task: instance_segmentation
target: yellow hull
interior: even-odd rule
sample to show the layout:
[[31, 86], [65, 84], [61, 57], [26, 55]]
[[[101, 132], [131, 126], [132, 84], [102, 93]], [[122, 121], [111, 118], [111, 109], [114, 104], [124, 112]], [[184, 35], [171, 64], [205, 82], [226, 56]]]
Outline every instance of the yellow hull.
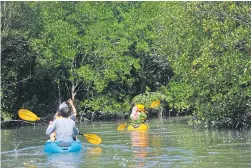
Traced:
[[140, 126], [138, 127], [134, 127], [131, 123], [127, 128], [128, 131], [139, 130], [148, 130], [149, 129], [149, 125], [147, 124], [140, 124]]

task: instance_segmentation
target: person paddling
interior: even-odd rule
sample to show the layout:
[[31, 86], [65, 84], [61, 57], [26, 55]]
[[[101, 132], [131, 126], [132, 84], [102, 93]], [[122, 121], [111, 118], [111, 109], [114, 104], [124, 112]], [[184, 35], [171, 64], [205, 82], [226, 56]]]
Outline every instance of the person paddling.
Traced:
[[78, 135], [79, 133], [78, 129], [76, 127], [75, 122], [71, 119], [69, 118], [70, 114], [70, 108], [68, 107], [63, 107], [60, 111], [60, 115], [62, 116], [57, 118], [52, 122], [51, 120], [48, 127], [46, 131], [46, 135], [50, 135], [56, 132], [56, 140], [54, 141], [71, 142], [74, 140], [74, 135]]
[[135, 105], [132, 109], [132, 113], [130, 115], [130, 119], [131, 119], [134, 126], [135, 127], [139, 127], [140, 125], [140, 123], [144, 123], [147, 118], [147, 116], [144, 109], [144, 105], [140, 104]]
[[[70, 108], [69, 105], [72, 107], [72, 110], [69, 117], [71, 119], [74, 121], [76, 120], [77, 112], [77, 111], [72, 100], [72, 99], [67, 100], [69, 101], [65, 101], [59, 105], [58, 109], [53, 118], [53, 120], [54, 120], [61, 117], [61, 113], [60, 112], [62, 108], [66, 107]], [[54, 132], [50, 134], [50, 139], [51, 141], [55, 141], [56, 137], [56, 132]], [[74, 141], [75, 140], [78, 138], [74, 137]]]

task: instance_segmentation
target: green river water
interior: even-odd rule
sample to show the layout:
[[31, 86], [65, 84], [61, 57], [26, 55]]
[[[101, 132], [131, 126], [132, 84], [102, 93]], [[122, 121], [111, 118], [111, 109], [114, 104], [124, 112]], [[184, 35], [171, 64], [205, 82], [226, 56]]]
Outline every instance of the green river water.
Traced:
[[77, 125], [81, 133], [94, 133], [101, 137], [103, 141], [100, 145], [96, 146], [91, 144], [82, 136], [78, 136], [78, 139], [82, 141], [84, 146], [84, 150], [79, 152], [60, 154], [50, 154], [44, 153], [43, 148], [47, 138], [45, 134], [46, 126], [28, 126], [11, 129], [1, 129], [1, 167], [4, 168], [62, 168], [113, 168], [126, 167], [130, 168], [145, 167], [145, 168], [194, 167], [202, 168], [209, 167], [219, 167], [234, 168], [251, 167], [251, 130], [221, 130], [197, 129], [188, 126], [185, 118], [179, 117], [174, 118], [160, 119], [149, 119], [150, 128], [147, 132], [130, 131], [116, 131], [117, 126], [125, 121], [82, 123]]

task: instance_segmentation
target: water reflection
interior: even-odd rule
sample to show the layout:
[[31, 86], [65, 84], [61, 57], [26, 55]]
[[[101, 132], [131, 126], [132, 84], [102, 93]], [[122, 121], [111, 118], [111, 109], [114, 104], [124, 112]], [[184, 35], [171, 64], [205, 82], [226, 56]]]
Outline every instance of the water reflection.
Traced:
[[94, 147], [89, 149], [88, 148], [87, 154], [91, 156], [92, 156], [95, 155], [93, 156], [101, 155], [103, 150], [102, 149], [101, 147]]
[[23, 163], [24, 167], [27, 168], [37, 168], [37, 166], [31, 163], [28, 162], [26, 163], [27, 162]]
[[156, 167], [201, 167], [205, 168], [214, 167], [230, 168], [243, 167], [251, 167], [251, 130], [237, 130], [201, 129], [188, 127], [182, 118], [177, 117], [162, 121], [158, 120], [151, 120], [151, 128], [145, 132], [134, 131], [130, 132], [126, 131], [120, 132], [116, 132], [117, 123], [104, 123], [102, 128], [98, 126], [101, 123], [95, 124], [99, 127], [85, 127], [80, 125], [82, 132], [92, 132], [103, 137], [102, 145], [95, 146], [85, 141], [84, 137], [78, 137], [83, 142], [84, 150], [80, 152], [76, 152], [65, 154], [57, 154], [49, 155], [44, 152], [44, 144], [48, 138], [44, 134], [46, 127], [27, 127], [15, 129], [1, 130], [2, 135], [1, 142], [1, 167], [8, 168], [20, 167], [23, 168], [84, 168], [94, 168], [107, 167], [111, 168], [126, 167], [132, 168], [139, 167], [151, 168]]
[[62, 153], [56, 153], [46, 154], [48, 159], [47, 163], [49, 166], [50, 167], [55, 168], [59, 168], [66, 167], [75, 168], [80, 167], [80, 166], [82, 162], [82, 158], [84, 154], [84, 152], [82, 151], [78, 152]]
[[[83, 162], [84, 160], [84, 165], [83, 165], [84, 167], [99, 168], [101, 163], [105, 163], [104, 162], [102, 159], [103, 155], [102, 156], [103, 152], [103, 149], [99, 146], [88, 146], [87, 148], [86, 146], [86, 151], [83, 157], [82, 158]], [[88, 166], [85, 165], [90, 165]]]
[[136, 165], [132, 165], [132, 167], [144, 167], [145, 165], [145, 159], [147, 158], [148, 154], [149, 141], [148, 131], [132, 131], [131, 133], [130, 131], [131, 139], [131, 143], [133, 150], [134, 155], [135, 153], [135, 162], [137, 163]]

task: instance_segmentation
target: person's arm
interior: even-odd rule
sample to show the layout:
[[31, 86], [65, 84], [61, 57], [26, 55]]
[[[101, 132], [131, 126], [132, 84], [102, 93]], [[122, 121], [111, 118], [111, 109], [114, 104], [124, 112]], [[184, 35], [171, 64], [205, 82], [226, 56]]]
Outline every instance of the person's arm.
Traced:
[[146, 116], [145, 112], [141, 112], [139, 115], [139, 119], [138, 122], [143, 123], [144, 123], [147, 118], [147, 114]]
[[76, 119], [77, 113], [77, 111], [72, 100], [70, 98], [68, 101], [72, 108], [73, 115]]
[[74, 123], [74, 125], [73, 129], [74, 135], [78, 135], [79, 133], [78, 127], [77, 129]]
[[55, 120], [52, 122], [51, 120], [48, 127], [46, 131], [46, 135], [48, 135], [48, 136], [52, 133], [53, 133], [56, 127], [55, 126], [56, 120]]
[[139, 116], [139, 118], [141, 118], [146, 119], [147, 117], [147, 115], [143, 112], [141, 112]]
[[136, 120], [137, 118], [137, 111], [138, 109], [135, 105], [132, 110], [132, 114], [131, 112], [130, 117], [132, 120]]
[[57, 111], [54, 116], [53, 119], [54, 121], [56, 119], [58, 115], [58, 111]]

